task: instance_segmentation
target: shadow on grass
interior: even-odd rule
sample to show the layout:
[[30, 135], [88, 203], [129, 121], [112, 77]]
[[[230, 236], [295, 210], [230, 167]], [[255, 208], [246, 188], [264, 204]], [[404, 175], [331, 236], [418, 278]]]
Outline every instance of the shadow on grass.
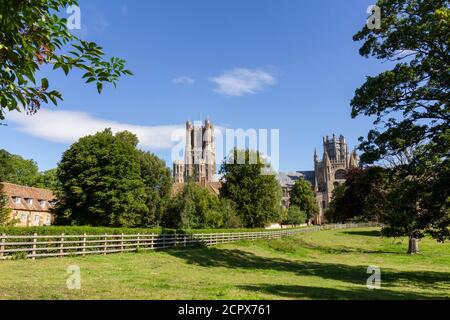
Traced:
[[[211, 247], [213, 248], [204, 248], [176, 250], [168, 250], [167, 253], [173, 256], [184, 260], [188, 263], [204, 267], [222, 267], [234, 269], [246, 269], [258, 271], [270, 270], [284, 272], [289, 272], [301, 276], [311, 276], [340, 281], [355, 284], [365, 284], [368, 277], [367, 270], [367, 266], [353, 266], [342, 264], [336, 264], [308, 261], [290, 260], [276, 257], [270, 258], [258, 256], [252, 253], [240, 250], [222, 249]], [[397, 286], [403, 284], [423, 288], [431, 288], [444, 291], [450, 287], [450, 273], [444, 272], [423, 271], [409, 272], [404, 271], [398, 272], [391, 269], [382, 269], [382, 275], [383, 287], [387, 288], [395, 285]]]
[[298, 242], [302, 247], [315, 250], [321, 252], [321, 253], [332, 254], [358, 253], [363, 254], [397, 254], [395, 255], [402, 254], [406, 254], [406, 251], [398, 251], [401, 249], [385, 250], [369, 250], [361, 248], [353, 247], [338, 246], [334, 247], [330, 247], [322, 246], [308, 242], [302, 239], [299, 239]]
[[243, 290], [274, 295], [282, 299], [310, 299], [345, 300], [349, 299], [358, 300], [373, 300], [377, 299], [388, 300], [402, 300], [406, 299], [410, 300], [429, 299], [442, 299], [443, 297], [412, 292], [396, 292], [382, 289], [378, 290], [371, 290], [364, 288], [355, 288], [341, 289], [331, 288], [313, 287], [293, 285], [279, 285], [266, 284], [262, 285], [249, 286], [247, 285], [237, 287]]
[[377, 237], [381, 237], [382, 235], [381, 231], [377, 230], [366, 230], [368, 231], [360, 230], [356, 230], [354, 231], [342, 231], [343, 234], [350, 235], [364, 236]]

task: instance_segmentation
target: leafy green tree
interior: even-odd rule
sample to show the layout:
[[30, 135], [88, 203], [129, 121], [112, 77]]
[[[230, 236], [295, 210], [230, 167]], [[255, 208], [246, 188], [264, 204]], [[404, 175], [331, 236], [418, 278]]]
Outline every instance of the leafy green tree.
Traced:
[[0, 181], [6, 181], [6, 178], [8, 174], [12, 171], [12, 166], [11, 168], [10, 160], [11, 154], [6, 151], [7, 150], [1, 149], [0, 150]]
[[307, 214], [307, 219], [310, 219], [319, 212], [319, 208], [317, 204], [314, 191], [310, 182], [303, 179], [298, 179], [295, 183], [290, 192], [290, 202], [292, 206], [298, 207], [300, 211], [302, 211]]
[[141, 177], [144, 183], [147, 197], [146, 204], [148, 210], [148, 214], [144, 216], [142, 222], [143, 226], [150, 226], [161, 225], [163, 214], [167, 209], [171, 199], [170, 199], [172, 187], [172, 181], [171, 170], [167, 168], [165, 162], [150, 152], [139, 151], [139, 156], [141, 173]]
[[39, 172], [36, 162], [32, 160], [27, 160], [18, 155], [11, 154], [5, 150], [0, 150], [0, 173], [1, 181], [33, 187], [44, 188], [54, 190], [56, 190], [58, 183], [56, 173], [56, 169], [52, 169], [44, 172]]
[[183, 191], [179, 194], [173, 200], [171, 205], [164, 220], [164, 226], [169, 227], [183, 229], [214, 228], [220, 228], [223, 224], [223, 218], [220, 209], [220, 201], [218, 197], [208, 189], [204, 188], [193, 182], [188, 182], [184, 187]]
[[11, 211], [7, 206], [7, 198], [3, 193], [3, 186], [0, 182], [0, 226], [6, 226], [10, 224], [10, 215]]
[[3, 176], [4, 182], [8, 182], [21, 185], [31, 186], [35, 186], [40, 175], [37, 164], [32, 160], [26, 160], [20, 156], [11, 154], [4, 150], [0, 150], [0, 155], [1, 173], [0, 175]]
[[236, 210], [244, 226], [248, 228], [252, 228], [263, 227], [267, 224], [273, 222], [279, 222], [281, 218], [281, 201], [282, 193], [281, 188], [274, 175], [266, 174], [269, 168], [257, 152], [235, 149], [230, 156], [229, 159], [222, 164], [220, 171], [222, 178], [223, 185], [220, 191], [221, 197], [233, 201], [236, 205]]
[[294, 205], [295, 206], [290, 206], [287, 211], [287, 215], [286, 218], [281, 222], [285, 225], [296, 225], [305, 224], [309, 218], [306, 212], [301, 210], [299, 207]]
[[[399, 236], [406, 234], [410, 236], [410, 244], [416, 244], [418, 239], [429, 233], [440, 241], [450, 238], [449, 192], [448, 181], [442, 178], [448, 178], [450, 145], [450, 57], [449, 53], [450, 31], [450, 6], [448, 0], [380, 0], [376, 3], [382, 10], [381, 28], [370, 29], [366, 26], [354, 36], [354, 41], [364, 41], [359, 53], [365, 57], [372, 56], [378, 59], [396, 62], [394, 67], [376, 76], [367, 77], [366, 82], [357, 90], [351, 103], [353, 117], [363, 115], [375, 118], [375, 127], [362, 142], [360, 148], [364, 153], [361, 158], [364, 163], [387, 162], [396, 164], [392, 170], [393, 194], [400, 196], [394, 205], [400, 205], [403, 211], [389, 210], [390, 216], [384, 229], [386, 234]], [[413, 254], [418, 246], [409, 249]]]
[[10, 220], [10, 210], [7, 206], [7, 197], [4, 195], [3, 190], [3, 185], [1, 182], [4, 181], [6, 172], [4, 172], [2, 167], [4, 163], [4, 160], [2, 156], [2, 151], [4, 150], [0, 150], [0, 222], [0, 226], [4, 226], [8, 224]]
[[352, 169], [347, 172], [346, 181], [334, 194], [331, 205], [333, 210], [329, 214], [333, 213], [332, 222], [345, 222], [352, 219], [359, 218], [367, 220], [372, 220], [379, 221], [385, 207], [380, 205], [384, 203], [385, 195], [387, 191], [386, 182], [386, 176], [387, 170], [380, 167], [371, 167], [363, 169], [357, 168]]
[[220, 199], [220, 212], [221, 210], [223, 224], [222, 224], [221, 228], [239, 228], [243, 227], [242, 221], [236, 211], [236, 204], [232, 201], [227, 199], [221, 198]]
[[49, 170], [40, 173], [38, 176], [36, 183], [35, 182], [34, 187], [49, 189], [54, 191], [58, 189], [58, 185], [57, 168]]
[[2, 150], [0, 150], [0, 222], [0, 226], [4, 226], [6, 223], [9, 216], [9, 213], [7, 207], [7, 199], [3, 192], [3, 185], [1, 182], [4, 181], [4, 176], [6, 173], [3, 167], [6, 162], [3, 157]]
[[325, 212], [325, 217], [328, 222], [332, 222], [334, 223], [339, 222], [343, 222], [347, 220], [347, 218], [344, 214], [340, 207], [341, 207], [340, 203], [341, 203], [343, 198], [344, 198], [347, 188], [348, 187], [344, 184], [339, 184], [334, 187], [332, 194], [331, 201], [329, 207]]
[[60, 189], [58, 193], [59, 204], [57, 206], [57, 211], [59, 223], [69, 223], [75, 225], [107, 226], [116, 227], [131, 227], [140, 226], [143, 222], [143, 217], [148, 215], [147, 196], [144, 183], [141, 178], [140, 161], [140, 155], [136, 148], [137, 138], [130, 141], [131, 133], [125, 134], [121, 133], [114, 135], [109, 128], [102, 132], [82, 138], [74, 144], [64, 153], [57, 170], [57, 175], [60, 182]]
[[[406, 234], [410, 235], [408, 253], [417, 253], [419, 250], [418, 240], [423, 236], [423, 230], [438, 240], [444, 242], [448, 237], [448, 221], [450, 218], [450, 213], [448, 209], [450, 204], [450, 187], [448, 181], [450, 181], [450, 171], [449, 167], [444, 169], [437, 167], [435, 172], [427, 171], [430, 175], [429, 179], [426, 179], [422, 176], [411, 176], [404, 178], [400, 178], [397, 176], [390, 176], [389, 189], [384, 198], [377, 204], [384, 209], [381, 217], [381, 221], [388, 226], [382, 230], [386, 236], [396, 236]], [[443, 214], [441, 210], [447, 210]]]
[[36, 112], [42, 104], [51, 102], [57, 105], [57, 100], [62, 98], [62, 94], [56, 90], [50, 89], [50, 84], [47, 78], [35, 79], [43, 67], [51, 65], [54, 69], [61, 69], [67, 75], [74, 69], [81, 70], [86, 83], [96, 83], [97, 90], [100, 94], [105, 83], [111, 83], [115, 86], [120, 76], [132, 73], [124, 68], [125, 61], [118, 58], [105, 59], [105, 55], [102, 48], [95, 43], [82, 40], [70, 33], [67, 27], [67, 20], [56, 14], [70, 5], [78, 5], [78, 0], [2, 0], [0, 4], [0, 120], [5, 119], [5, 110], [19, 110], [23, 109], [30, 113]]

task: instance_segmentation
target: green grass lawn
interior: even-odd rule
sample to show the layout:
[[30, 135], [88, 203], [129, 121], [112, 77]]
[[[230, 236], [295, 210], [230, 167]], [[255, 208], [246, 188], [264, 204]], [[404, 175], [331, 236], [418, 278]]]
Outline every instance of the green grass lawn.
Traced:
[[[0, 261], [0, 299], [411, 299], [450, 298], [450, 243], [439, 244], [430, 239], [423, 239], [420, 245], [421, 253], [414, 256], [406, 255], [407, 239], [382, 238], [377, 228], [365, 228], [311, 233], [280, 240], [235, 243], [208, 248], [176, 249], [164, 251], [67, 258], [55, 258], [32, 261], [28, 260]], [[69, 265], [77, 265], [81, 267], [82, 290], [68, 290], [66, 286], [66, 270]], [[381, 267], [381, 290], [370, 290], [366, 288], [367, 268], [370, 264]]]

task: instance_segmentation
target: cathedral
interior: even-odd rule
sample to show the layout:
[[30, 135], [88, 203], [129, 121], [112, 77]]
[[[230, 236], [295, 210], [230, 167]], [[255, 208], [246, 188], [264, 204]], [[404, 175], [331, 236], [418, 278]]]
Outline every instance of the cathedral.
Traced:
[[315, 219], [315, 224], [321, 224], [324, 222], [323, 214], [328, 207], [332, 199], [332, 193], [335, 185], [344, 183], [346, 179], [346, 174], [349, 169], [359, 167], [359, 160], [355, 149], [350, 155], [344, 136], [337, 138], [334, 134], [331, 139], [327, 136], [323, 138], [323, 157], [321, 161], [318, 159], [317, 149], [315, 150], [314, 159], [315, 185], [316, 198], [319, 206], [319, 214]]
[[[315, 190], [316, 198], [319, 208], [319, 214], [312, 220], [316, 224], [325, 224], [324, 213], [329, 206], [332, 199], [332, 193], [336, 185], [345, 182], [348, 169], [359, 167], [359, 161], [356, 150], [350, 153], [343, 134], [338, 138], [334, 134], [331, 138], [327, 136], [323, 138], [323, 157], [320, 161], [316, 148], [314, 156], [314, 171], [299, 171], [292, 173], [278, 173], [277, 178], [283, 191], [282, 205], [287, 209], [290, 205], [290, 192], [296, 180], [303, 179], [310, 181]], [[209, 189], [218, 195], [222, 184], [214, 179], [217, 173], [216, 162], [216, 152], [214, 132], [214, 128], [210, 121], [206, 120], [203, 124], [194, 124], [188, 120], [186, 124], [186, 133], [185, 156], [184, 160], [173, 162], [173, 173], [174, 181], [173, 194], [180, 192], [186, 182], [191, 181]]]
[[174, 161], [173, 169], [174, 183], [181, 184], [190, 181], [196, 182], [204, 185], [213, 181], [217, 172], [216, 163], [216, 154], [214, 138], [214, 128], [209, 120], [206, 120], [204, 125], [194, 125], [189, 120], [186, 124], [185, 161]]

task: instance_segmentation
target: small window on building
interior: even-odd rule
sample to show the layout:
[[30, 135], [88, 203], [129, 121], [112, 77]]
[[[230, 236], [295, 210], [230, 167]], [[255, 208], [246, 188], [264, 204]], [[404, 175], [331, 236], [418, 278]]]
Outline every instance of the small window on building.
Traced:
[[20, 220], [23, 222], [26, 222], [28, 218], [28, 215], [27, 214], [23, 214], [20, 216]]
[[51, 217], [52, 216], [48, 215], [46, 217], [45, 223], [48, 225], [52, 224], [51, 223]]
[[19, 197], [13, 197], [13, 200], [15, 204], [20, 204], [21, 202], [21, 198]]
[[33, 199], [31, 198], [27, 198], [26, 201], [28, 205], [32, 205], [33, 203]]
[[335, 179], [338, 180], [346, 180], [346, 171], [344, 170], [340, 170], [336, 171], [335, 175]]
[[41, 200], [39, 201], [41, 206], [42, 207], [44, 207], [42, 208], [46, 207], [47, 203], [45, 200]]
[[34, 217], [34, 221], [35, 225], [40, 225], [40, 216], [39, 215], [35, 215]]

